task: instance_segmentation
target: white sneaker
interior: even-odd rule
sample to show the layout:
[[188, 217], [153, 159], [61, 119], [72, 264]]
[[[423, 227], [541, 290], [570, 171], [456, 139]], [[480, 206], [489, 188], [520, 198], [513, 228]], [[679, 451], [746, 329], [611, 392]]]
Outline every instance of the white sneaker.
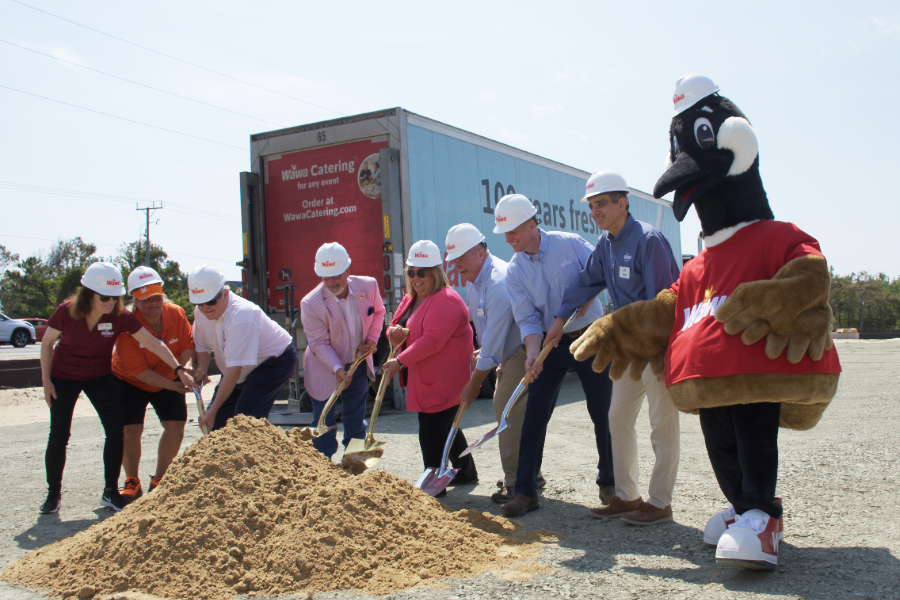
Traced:
[[[716, 546], [721, 536], [734, 521], [741, 516], [736, 514], [733, 506], [729, 506], [728, 508], [712, 516], [708, 521], [704, 530], [703, 539], [706, 544]], [[783, 539], [783, 517], [780, 517], [776, 528], [779, 542]], [[781, 505], [782, 501], [780, 497], [775, 497], [775, 503]]]
[[777, 565], [777, 557], [779, 542], [779, 537], [776, 531], [779, 520], [772, 518], [761, 510], [754, 509], [743, 514], [723, 533], [718, 542], [716, 552], [716, 563], [758, 570], [773, 570]]
[[703, 541], [707, 544], [715, 546], [717, 545], [722, 534], [727, 530], [728, 526], [735, 522], [738, 516], [731, 504], [728, 508], [715, 514], [709, 519], [705, 527], [703, 535]]

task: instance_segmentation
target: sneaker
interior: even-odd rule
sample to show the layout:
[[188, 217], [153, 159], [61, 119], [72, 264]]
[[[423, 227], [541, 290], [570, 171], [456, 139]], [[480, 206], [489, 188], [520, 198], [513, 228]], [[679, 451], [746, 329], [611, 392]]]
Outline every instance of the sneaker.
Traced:
[[604, 505], [608, 505], [612, 499], [616, 497], [615, 486], [606, 486], [604, 487], [600, 487], [599, 492], [599, 497], [601, 501]]
[[121, 494], [129, 503], [141, 497], [143, 494], [141, 483], [137, 477], [126, 477], [125, 484]]
[[108, 488], [104, 490], [100, 503], [102, 506], [110, 508], [117, 512], [122, 510], [128, 503], [127, 499], [114, 488]]
[[502, 486], [499, 491], [491, 495], [490, 499], [496, 503], [505, 504], [511, 501], [515, 497], [515, 493], [513, 488], [508, 486]]
[[158, 487], [161, 481], [161, 475], [160, 477], [152, 476], [150, 481], [150, 485], [149, 490], [151, 492], [157, 487]]
[[57, 513], [61, 505], [61, 493], [57, 492], [49, 491], [46, 499], [39, 510], [39, 514], [48, 514]]
[[[729, 506], [728, 508], [712, 516], [707, 523], [704, 532], [703, 539], [705, 543], [716, 547], [721, 536], [734, 521], [741, 516], [736, 513], [733, 506]], [[778, 519], [776, 527], [779, 543], [783, 538], [783, 516]], [[776, 504], [781, 505], [783, 500], [777, 496], [774, 500]]]
[[718, 542], [716, 552], [716, 563], [756, 570], [773, 570], [777, 565], [777, 558], [779, 539], [776, 531], [778, 521], [761, 510], [754, 509], [744, 513], [723, 533]]
[[643, 504], [643, 500], [640, 496], [636, 499], [632, 501], [625, 501], [615, 495], [607, 505], [599, 508], [590, 508], [590, 515], [595, 518], [602, 519], [617, 518], [622, 516], [627, 513], [639, 510]]
[[644, 502], [640, 509], [622, 515], [622, 521], [631, 525], [654, 525], [673, 521], [673, 513], [670, 505], [660, 509], [648, 502]]

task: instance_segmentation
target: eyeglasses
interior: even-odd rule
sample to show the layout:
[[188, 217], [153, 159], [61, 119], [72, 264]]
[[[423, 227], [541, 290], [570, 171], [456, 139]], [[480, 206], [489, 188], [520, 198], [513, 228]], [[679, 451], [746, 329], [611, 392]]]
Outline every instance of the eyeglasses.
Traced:
[[105, 303], [116, 298], [115, 296], [111, 296], [99, 295], [99, 300], [101, 303]]
[[327, 277], [322, 277], [320, 278], [324, 281], [322, 282], [338, 281], [340, 280], [343, 274], [340, 275]]
[[415, 269], [407, 269], [407, 276], [411, 279], [417, 278], [422, 279], [426, 278], [429, 269], [421, 268], [417, 270]]
[[209, 306], [211, 307], [216, 305], [219, 301], [222, 295], [224, 290], [220, 290], [220, 292], [211, 300], [207, 302], [203, 303], [195, 304], [197, 306]]

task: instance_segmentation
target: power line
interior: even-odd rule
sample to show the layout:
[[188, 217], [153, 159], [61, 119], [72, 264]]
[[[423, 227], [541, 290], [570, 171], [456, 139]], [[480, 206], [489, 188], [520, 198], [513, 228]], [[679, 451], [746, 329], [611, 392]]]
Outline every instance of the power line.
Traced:
[[[32, 192], [51, 195], [116, 202], [130, 205], [136, 202], [151, 203], [164, 201], [157, 199], [140, 198], [120, 195], [111, 195], [58, 188], [55, 188], [10, 182], [0, 180], [0, 189], [8, 189], [17, 191]], [[167, 200], [167, 209], [184, 214], [231, 222], [240, 222], [239, 218], [229, 214], [216, 212], [174, 202]]]
[[71, 61], [35, 50], [6, 40], [0, 39], [1, 42], [53, 59], [100, 74], [169, 95], [240, 116], [282, 127], [277, 123], [235, 111], [168, 91], [122, 77], [96, 69]]
[[291, 96], [240, 79], [199, 65], [130, 41], [99, 30], [27, 4], [18, 0], [11, 0], [11, 1], [34, 10], [89, 30], [122, 42], [170, 59], [226, 78], [252, 87], [290, 99], [311, 106], [343, 116], [344, 113]]
[[2, 88], [65, 105], [98, 114], [118, 119], [124, 121], [180, 135], [187, 137], [237, 149], [246, 152], [246, 148], [193, 135], [138, 121], [92, 109], [62, 101], [7, 86], [0, 84]]
[[[124, 6], [122, 6], [108, 0], [100, 0], [105, 3], [136, 15], [153, 20], [168, 28], [203, 42], [229, 51], [244, 58], [248, 58], [277, 69], [283, 69], [283, 67], [272, 62], [264, 60], [256, 56], [249, 55], [247, 53], [204, 38], [190, 32], [174, 26], [164, 21]], [[316, 82], [320, 85], [327, 87], [338, 92], [364, 100], [368, 102], [372, 102], [372, 100], [356, 93], [345, 90], [326, 83]]]

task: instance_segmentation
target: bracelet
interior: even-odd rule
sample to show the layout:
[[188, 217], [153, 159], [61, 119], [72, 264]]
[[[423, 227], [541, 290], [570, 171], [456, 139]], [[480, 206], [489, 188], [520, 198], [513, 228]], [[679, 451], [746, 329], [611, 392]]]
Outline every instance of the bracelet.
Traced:
[[184, 366], [180, 364], [174, 368], [174, 372], [177, 376], [179, 370], [184, 370]]
[[394, 359], [400, 366], [401, 371], [402, 369], [406, 368], [406, 365], [405, 365], [399, 360], [400, 359], [395, 357]]

